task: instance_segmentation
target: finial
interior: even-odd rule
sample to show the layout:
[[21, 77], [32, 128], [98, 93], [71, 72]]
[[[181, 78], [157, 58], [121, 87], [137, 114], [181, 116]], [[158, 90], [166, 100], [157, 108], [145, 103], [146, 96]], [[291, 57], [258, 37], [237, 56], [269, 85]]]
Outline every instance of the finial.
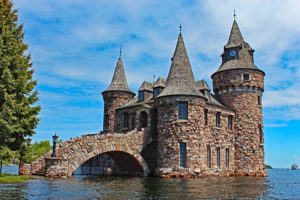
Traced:
[[234, 8], [234, 20], [236, 20], [236, 13]]
[[120, 59], [122, 55], [122, 46], [120, 44]]
[[182, 30], [182, 26], [181, 23], [179, 27], [180, 33], [181, 35]]
[[155, 83], [155, 79], [156, 77], [154, 73], [153, 78], [153, 85]]

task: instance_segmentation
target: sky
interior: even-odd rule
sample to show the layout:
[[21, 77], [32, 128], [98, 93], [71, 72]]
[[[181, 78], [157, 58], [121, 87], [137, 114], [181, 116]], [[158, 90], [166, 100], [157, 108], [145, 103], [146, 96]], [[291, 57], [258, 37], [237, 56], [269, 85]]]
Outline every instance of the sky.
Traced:
[[119, 55], [119, 49], [122, 44], [122, 57], [129, 86], [135, 93], [144, 80], [153, 81], [153, 74], [157, 77], [167, 77], [178, 36], [180, 23], [182, 26], [182, 33], [196, 80], [205, 79], [212, 89], [211, 74], [217, 70], [221, 63], [220, 56], [228, 39], [233, 20], [233, 10], [236, 9], [236, 18], [244, 38], [255, 51], [255, 64], [266, 73], [265, 80], [265, 91], [263, 95], [264, 128], [265, 140], [265, 162], [277, 168], [288, 168], [294, 163], [300, 165], [300, 66], [300, 28], [299, 24], [300, 14], [300, 0], [253, 0], [249, 1], [227, 0], [216, 0], [202, 1], [188, 0], [182, 1], [160, 0], [116, 0], [112, 1], [100, 0], [14, 0], [14, 8], [18, 9], [19, 23], [24, 25], [25, 41], [30, 47], [28, 51], [32, 56], [33, 67], [35, 71], [34, 79], [38, 81], [38, 88], [40, 99], [38, 104], [43, 106], [39, 116], [41, 120], [32, 141], [51, 140], [54, 133], [58, 134], [61, 139], [65, 140], [89, 133], [98, 133], [102, 130], [103, 118], [103, 101], [101, 92], [109, 86]]

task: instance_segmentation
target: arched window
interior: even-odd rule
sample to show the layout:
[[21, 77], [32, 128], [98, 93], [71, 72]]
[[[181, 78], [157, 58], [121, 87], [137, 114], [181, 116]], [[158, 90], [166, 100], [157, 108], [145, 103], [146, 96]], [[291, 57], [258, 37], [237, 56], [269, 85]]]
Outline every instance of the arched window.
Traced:
[[144, 111], [143, 110], [140, 114], [140, 122], [141, 128], [147, 127], [147, 113]]

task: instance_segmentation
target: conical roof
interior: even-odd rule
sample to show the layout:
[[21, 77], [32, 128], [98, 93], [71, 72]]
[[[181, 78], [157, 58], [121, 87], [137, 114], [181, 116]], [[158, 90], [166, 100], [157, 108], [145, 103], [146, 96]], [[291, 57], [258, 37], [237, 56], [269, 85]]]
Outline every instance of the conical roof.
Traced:
[[233, 22], [233, 23], [231, 31], [227, 44], [226, 43], [225, 48], [228, 48], [240, 46], [244, 41], [243, 37], [236, 21], [235, 19]]
[[248, 52], [254, 52], [254, 51], [247, 42], [244, 41], [243, 37], [236, 21], [234, 19], [233, 23], [229, 38], [227, 43], [224, 47], [224, 56], [225, 52], [230, 50], [230, 48], [238, 47], [239, 55], [237, 59], [233, 59], [227, 60], [221, 64], [221, 65], [218, 69], [212, 76], [213, 76], [217, 73], [222, 71], [238, 69], [249, 69], [261, 71], [263, 74], [264, 72], [255, 66], [252, 55]]
[[165, 88], [163, 90], [158, 96], [159, 97], [174, 95], [185, 95], [200, 96], [204, 97], [201, 93], [197, 88], [192, 70], [186, 50], [181, 32], [178, 37], [178, 39], [176, 47], [174, 54], [172, 58], [172, 62], [168, 76]]
[[123, 64], [121, 57], [118, 60], [115, 70], [114, 75], [112, 79], [111, 83], [108, 89], [104, 90], [102, 93], [110, 91], [121, 91], [128, 92], [134, 94], [135, 94], [134, 92], [130, 90], [128, 86], [127, 81]]

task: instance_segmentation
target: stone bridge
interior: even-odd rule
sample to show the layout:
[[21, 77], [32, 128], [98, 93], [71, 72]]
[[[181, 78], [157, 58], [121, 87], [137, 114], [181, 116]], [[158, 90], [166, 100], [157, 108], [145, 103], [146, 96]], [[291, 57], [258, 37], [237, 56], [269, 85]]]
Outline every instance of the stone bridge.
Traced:
[[146, 176], [153, 171], [153, 159], [148, 156], [153, 155], [151, 152], [147, 153], [147, 151], [151, 151], [154, 149], [152, 145], [155, 143], [153, 138], [150, 134], [150, 130], [146, 129], [138, 130], [136, 129], [126, 133], [111, 133], [101, 134], [85, 135], [71, 139], [59, 145], [56, 149], [56, 157], [51, 157], [51, 151], [40, 157], [35, 161], [29, 164], [24, 164], [20, 166], [19, 174], [28, 174], [43, 175], [47, 177], [70, 177], [75, 170], [85, 162], [91, 158], [100, 154], [107, 154], [114, 160], [122, 171], [129, 175], [141, 175]]

